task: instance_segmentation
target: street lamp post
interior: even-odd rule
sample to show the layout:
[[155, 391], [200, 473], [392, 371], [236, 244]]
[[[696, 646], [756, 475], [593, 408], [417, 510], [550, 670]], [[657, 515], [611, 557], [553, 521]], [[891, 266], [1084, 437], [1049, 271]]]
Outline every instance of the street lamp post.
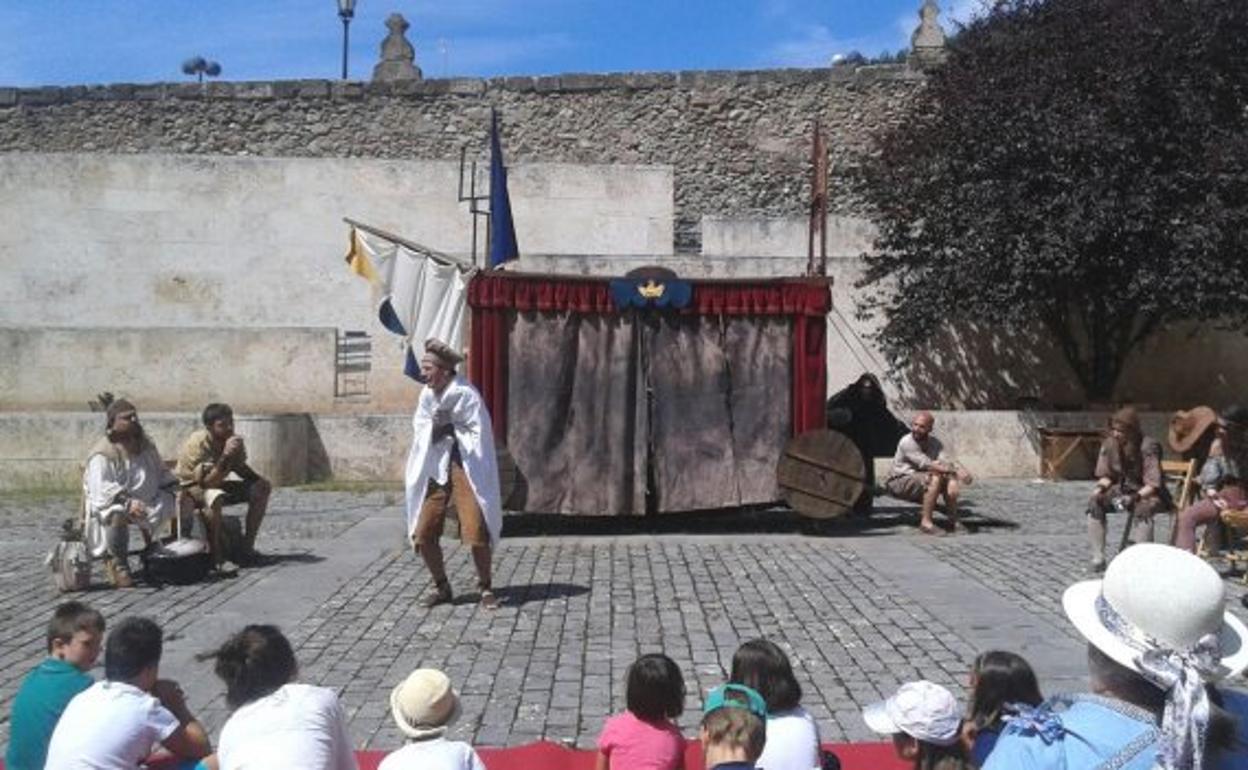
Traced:
[[346, 80], [348, 76], [348, 55], [349, 23], [353, 17], [356, 0], [337, 0], [338, 12], [343, 24], [342, 67], [342, 79]]

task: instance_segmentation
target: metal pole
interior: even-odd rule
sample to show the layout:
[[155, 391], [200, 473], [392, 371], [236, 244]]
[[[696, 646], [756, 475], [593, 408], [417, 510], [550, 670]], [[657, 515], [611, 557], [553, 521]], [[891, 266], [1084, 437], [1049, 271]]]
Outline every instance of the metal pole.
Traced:
[[345, 81], [348, 77], [348, 52], [349, 30], [350, 17], [342, 16], [343, 28], [342, 68], [341, 78]]

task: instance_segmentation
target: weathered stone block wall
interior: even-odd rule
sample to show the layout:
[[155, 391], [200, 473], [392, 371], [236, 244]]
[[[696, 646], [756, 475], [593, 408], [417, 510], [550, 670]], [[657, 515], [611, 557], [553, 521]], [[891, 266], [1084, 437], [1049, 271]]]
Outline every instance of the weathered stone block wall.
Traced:
[[485, 159], [490, 107], [501, 110], [504, 148], [510, 165], [544, 162], [670, 165], [674, 170], [676, 251], [698, 251], [702, 216], [797, 215], [808, 208], [811, 129], [816, 118], [825, 126], [832, 155], [832, 209], [842, 214], [858, 210], [835, 179], [851, 151], [863, 149], [869, 129], [901, 118], [908, 99], [922, 83], [922, 74], [901, 65], [835, 69], [660, 73], [433, 80], [392, 83], [309, 81], [142, 85], [0, 90], [0, 152], [71, 152], [419, 159], [455, 159], [466, 142], [472, 157]]
[[195, 409], [216, 400], [254, 411], [279, 412], [322, 412], [334, 408], [336, 336], [335, 329], [307, 327], [227, 328], [170, 327], [142, 328], [61, 328], [0, 326], [0, 411], [82, 410], [104, 390], [130, 398], [145, 411]]

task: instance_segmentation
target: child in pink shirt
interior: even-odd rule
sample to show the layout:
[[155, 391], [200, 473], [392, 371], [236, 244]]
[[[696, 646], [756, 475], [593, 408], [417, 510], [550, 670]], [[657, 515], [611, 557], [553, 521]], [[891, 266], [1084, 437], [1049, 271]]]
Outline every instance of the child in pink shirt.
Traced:
[[627, 677], [626, 692], [627, 710], [608, 719], [598, 739], [597, 770], [683, 770], [685, 741], [673, 720], [683, 712], [685, 692], [683, 677], [675, 662], [663, 654], [649, 654], [641, 657], [630, 666]]

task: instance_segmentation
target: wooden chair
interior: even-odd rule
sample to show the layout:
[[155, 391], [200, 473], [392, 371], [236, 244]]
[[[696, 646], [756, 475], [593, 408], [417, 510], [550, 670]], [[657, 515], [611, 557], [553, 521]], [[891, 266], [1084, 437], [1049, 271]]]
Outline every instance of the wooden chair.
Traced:
[[1241, 582], [1248, 585], [1248, 528], [1248, 509], [1224, 510], [1220, 513], [1220, 521], [1224, 534], [1224, 556], [1233, 568], [1242, 574]]
[[1162, 474], [1166, 484], [1172, 487], [1172, 498], [1175, 502], [1169, 544], [1174, 545], [1177, 539], [1178, 521], [1178, 513], [1190, 505], [1198, 498], [1200, 491], [1197, 475], [1196, 459], [1174, 461], [1162, 460], [1161, 465]]

